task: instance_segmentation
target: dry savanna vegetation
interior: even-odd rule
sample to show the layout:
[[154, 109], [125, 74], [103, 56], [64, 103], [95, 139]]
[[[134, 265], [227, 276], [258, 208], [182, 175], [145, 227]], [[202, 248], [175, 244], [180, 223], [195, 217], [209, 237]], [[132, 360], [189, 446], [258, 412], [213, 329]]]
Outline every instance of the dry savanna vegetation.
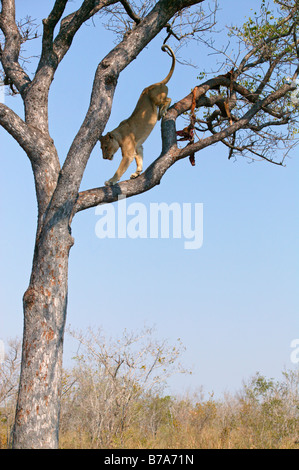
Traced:
[[[202, 391], [179, 397], [166, 394], [167, 379], [174, 373], [180, 373], [182, 381], [189, 372], [178, 363], [183, 349], [179, 340], [176, 346], [155, 339], [153, 330], [148, 328], [138, 333], [124, 332], [121, 338], [116, 340], [106, 339], [100, 331], [70, 332], [78, 347], [70, 367], [64, 370], [60, 432], [60, 448], [99, 448], [164, 449], [243, 448], [292, 449], [299, 448], [299, 370], [284, 371], [280, 380], [268, 379], [258, 373], [246, 381], [238, 393], [225, 395], [220, 399], [215, 399], [212, 392], [207, 397]], [[20, 362], [20, 341], [14, 340], [9, 342], [4, 362], [0, 368], [0, 448], [10, 447], [11, 431], [14, 419]]]

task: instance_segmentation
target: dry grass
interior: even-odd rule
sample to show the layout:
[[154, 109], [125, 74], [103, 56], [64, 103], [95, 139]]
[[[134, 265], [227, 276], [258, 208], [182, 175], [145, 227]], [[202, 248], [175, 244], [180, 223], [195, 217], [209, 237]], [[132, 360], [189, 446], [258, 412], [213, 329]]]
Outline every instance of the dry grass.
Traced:
[[168, 449], [292, 449], [299, 448], [299, 431], [298, 412], [299, 408], [298, 393], [298, 374], [290, 373], [285, 373], [285, 381], [275, 383], [257, 374], [236, 396], [226, 396], [221, 400], [216, 401], [211, 398], [207, 400], [196, 401], [196, 397], [180, 399], [169, 397], [144, 397], [137, 406], [130, 408], [131, 415], [127, 425], [110, 434], [108, 429], [102, 431], [106, 434], [98, 439], [92, 439], [91, 433], [84, 428], [70, 431], [66, 429], [61, 433], [60, 444], [61, 448], [87, 448]]

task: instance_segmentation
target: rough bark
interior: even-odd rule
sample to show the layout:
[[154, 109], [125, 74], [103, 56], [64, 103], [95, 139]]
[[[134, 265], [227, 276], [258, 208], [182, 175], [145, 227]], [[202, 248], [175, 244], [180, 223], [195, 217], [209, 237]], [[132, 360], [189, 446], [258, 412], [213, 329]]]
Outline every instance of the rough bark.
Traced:
[[13, 448], [56, 448], [58, 444], [58, 428], [60, 408], [61, 382], [63, 340], [67, 302], [67, 275], [69, 250], [72, 244], [71, 236], [65, 228], [58, 223], [48, 230], [43, 240], [38, 241], [30, 286], [25, 293], [23, 300], [24, 310], [24, 328], [22, 360], [19, 395], [14, 430]]

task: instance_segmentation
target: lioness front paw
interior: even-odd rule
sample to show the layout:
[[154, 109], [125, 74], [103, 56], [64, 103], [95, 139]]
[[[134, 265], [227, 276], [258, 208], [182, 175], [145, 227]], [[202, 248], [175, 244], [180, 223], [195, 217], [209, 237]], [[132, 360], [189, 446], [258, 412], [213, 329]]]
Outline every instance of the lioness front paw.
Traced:
[[136, 178], [140, 175], [141, 171], [136, 171], [135, 173], [131, 174], [130, 179], [132, 179]]
[[117, 182], [117, 180], [116, 180], [112, 178], [107, 181], [105, 181], [105, 185], [107, 186], [111, 186], [116, 184]]

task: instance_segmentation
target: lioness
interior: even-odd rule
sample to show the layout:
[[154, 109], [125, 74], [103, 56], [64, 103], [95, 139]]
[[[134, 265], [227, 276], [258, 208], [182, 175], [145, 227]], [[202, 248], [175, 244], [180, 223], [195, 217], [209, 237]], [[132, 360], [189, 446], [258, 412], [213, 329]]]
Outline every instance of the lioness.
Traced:
[[114, 176], [104, 183], [107, 185], [115, 185], [128, 168], [135, 157], [137, 167], [136, 172], [131, 175], [131, 178], [136, 178], [142, 172], [143, 164], [143, 149], [142, 145], [153, 129], [157, 121], [161, 119], [165, 114], [171, 103], [171, 99], [167, 97], [168, 91], [166, 84], [170, 79], [173, 73], [175, 65], [175, 56], [171, 48], [167, 45], [162, 45], [162, 51], [169, 50], [172, 57], [172, 64], [169, 72], [165, 79], [144, 89], [131, 116], [127, 119], [121, 122], [119, 126], [104, 136], [100, 137], [101, 147], [104, 159], [112, 160], [114, 155], [120, 146], [122, 153], [122, 160]]

